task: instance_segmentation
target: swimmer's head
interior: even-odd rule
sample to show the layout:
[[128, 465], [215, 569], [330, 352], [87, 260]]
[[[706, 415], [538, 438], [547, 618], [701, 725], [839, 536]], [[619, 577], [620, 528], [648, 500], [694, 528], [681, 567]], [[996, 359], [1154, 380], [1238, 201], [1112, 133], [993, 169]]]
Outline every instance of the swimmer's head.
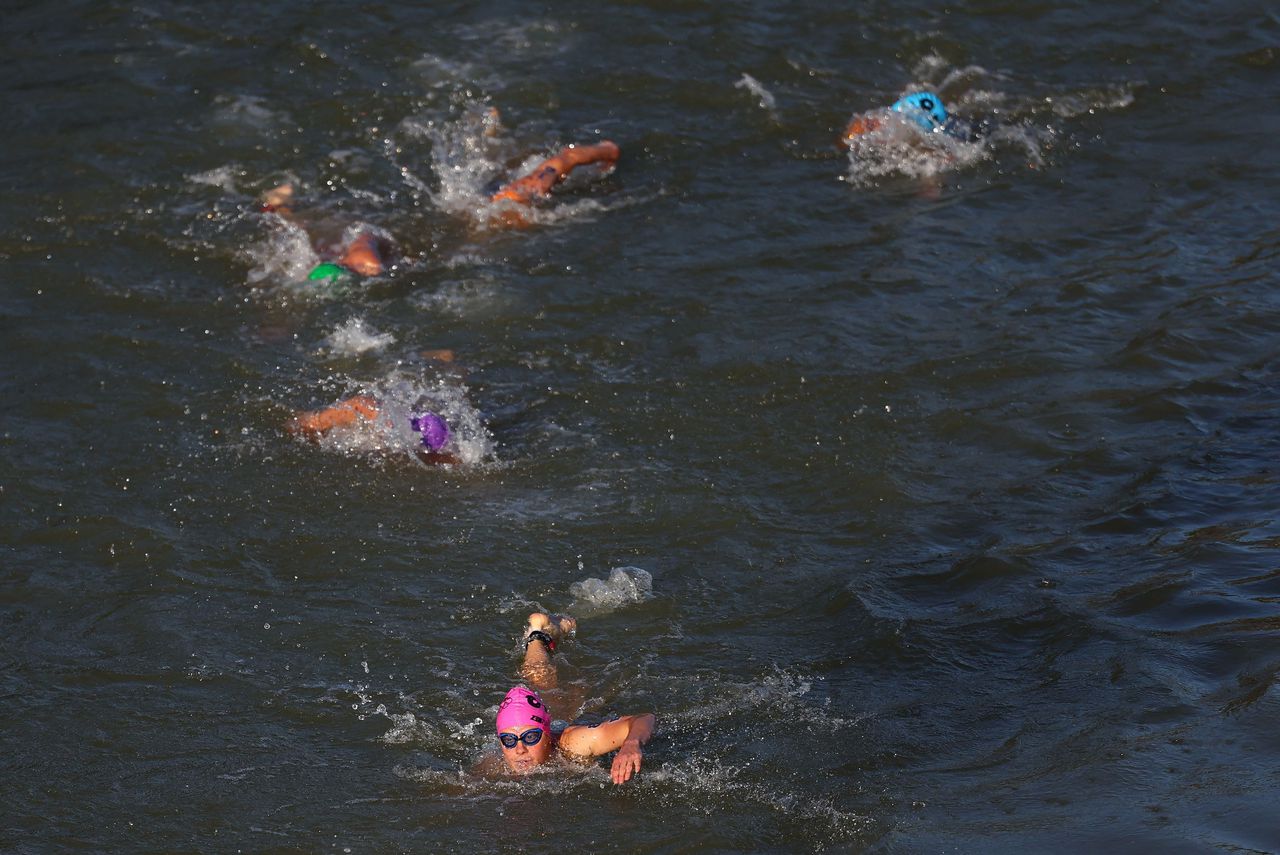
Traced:
[[547, 761], [552, 749], [550, 729], [551, 718], [540, 696], [535, 692], [522, 686], [512, 687], [500, 704], [496, 720], [496, 728], [504, 761], [512, 771], [525, 772]]
[[351, 275], [349, 271], [340, 265], [326, 262], [318, 265], [308, 274], [307, 280], [312, 281], [335, 282], [345, 277]]
[[422, 445], [431, 452], [437, 452], [448, 442], [451, 433], [447, 423], [443, 418], [433, 413], [428, 412], [420, 415], [412, 415], [410, 423], [413, 430], [421, 435]]
[[930, 92], [918, 92], [904, 97], [891, 105], [891, 109], [902, 114], [927, 132], [931, 132], [940, 127], [948, 120], [948, 114], [941, 99], [935, 94]]

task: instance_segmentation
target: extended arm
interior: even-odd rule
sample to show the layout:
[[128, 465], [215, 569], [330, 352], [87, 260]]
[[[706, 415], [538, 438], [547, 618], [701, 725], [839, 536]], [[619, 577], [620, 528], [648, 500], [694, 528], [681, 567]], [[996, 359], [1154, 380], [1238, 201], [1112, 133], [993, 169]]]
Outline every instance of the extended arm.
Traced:
[[654, 731], [656, 717], [650, 713], [626, 716], [594, 727], [584, 726], [574, 726], [566, 729], [560, 742], [562, 748], [572, 754], [583, 756], [599, 756], [614, 751], [618, 752], [612, 763], [611, 776], [615, 784], [624, 783], [640, 770], [642, 759], [642, 746], [647, 743]]
[[619, 146], [608, 140], [593, 145], [569, 146], [540, 164], [526, 175], [500, 188], [492, 197], [494, 202], [508, 200], [528, 205], [534, 198], [546, 196], [554, 186], [565, 178], [578, 166], [599, 163], [611, 168], [620, 156]]
[[359, 419], [372, 420], [377, 418], [379, 411], [378, 404], [373, 398], [366, 396], [355, 396], [330, 407], [315, 411], [298, 412], [286, 427], [292, 433], [299, 433], [311, 439], [315, 439], [336, 427], [345, 427], [355, 424]]

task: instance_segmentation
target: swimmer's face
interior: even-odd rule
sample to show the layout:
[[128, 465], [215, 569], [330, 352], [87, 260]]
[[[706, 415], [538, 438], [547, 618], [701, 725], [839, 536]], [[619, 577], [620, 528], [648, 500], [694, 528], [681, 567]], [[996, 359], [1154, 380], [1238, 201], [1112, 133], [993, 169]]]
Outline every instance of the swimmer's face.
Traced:
[[[504, 761], [511, 771], [521, 774], [529, 772], [535, 767], [546, 762], [549, 758], [552, 747], [551, 736], [532, 725], [521, 725], [509, 728], [500, 732], [500, 747]], [[501, 736], [514, 737], [515, 745], [509, 748], [501, 740]], [[533, 738], [532, 734], [540, 734], [535, 744], [529, 746], [528, 741]], [[512, 741], [509, 737], [508, 742]]]

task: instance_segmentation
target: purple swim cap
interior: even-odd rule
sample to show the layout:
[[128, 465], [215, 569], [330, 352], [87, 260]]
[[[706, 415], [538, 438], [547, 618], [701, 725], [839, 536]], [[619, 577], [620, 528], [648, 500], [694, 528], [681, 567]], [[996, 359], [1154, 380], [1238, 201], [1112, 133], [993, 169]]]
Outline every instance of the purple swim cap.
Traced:
[[549, 735], [551, 718], [541, 698], [538, 693], [522, 686], [516, 686], [509, 690], [500, 705], [495, 724], [498, 733], [511, 728], [527, 725], [533, 725], [543, 730], [545, 735]]
[[432, 452], [439, 451], [449, 440], [451, 433], [447, 423], [443, 418], [433, 413], [429, 412], [411, 417], [411, 426], [414, 431], [420, 433], [422, 445]]

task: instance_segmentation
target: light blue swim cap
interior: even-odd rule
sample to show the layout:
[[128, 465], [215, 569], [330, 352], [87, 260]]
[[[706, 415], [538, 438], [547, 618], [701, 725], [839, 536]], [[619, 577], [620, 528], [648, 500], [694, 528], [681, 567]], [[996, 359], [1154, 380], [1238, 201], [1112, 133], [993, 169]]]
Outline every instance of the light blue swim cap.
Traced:
[[901, 113], [914, 122], [924, 130], [930, 132], [944, 124], [949, 117], [941, 99], [935, 94], [927, 91], [914, 93], [899, 100], [892, 105], [891, 109]]

